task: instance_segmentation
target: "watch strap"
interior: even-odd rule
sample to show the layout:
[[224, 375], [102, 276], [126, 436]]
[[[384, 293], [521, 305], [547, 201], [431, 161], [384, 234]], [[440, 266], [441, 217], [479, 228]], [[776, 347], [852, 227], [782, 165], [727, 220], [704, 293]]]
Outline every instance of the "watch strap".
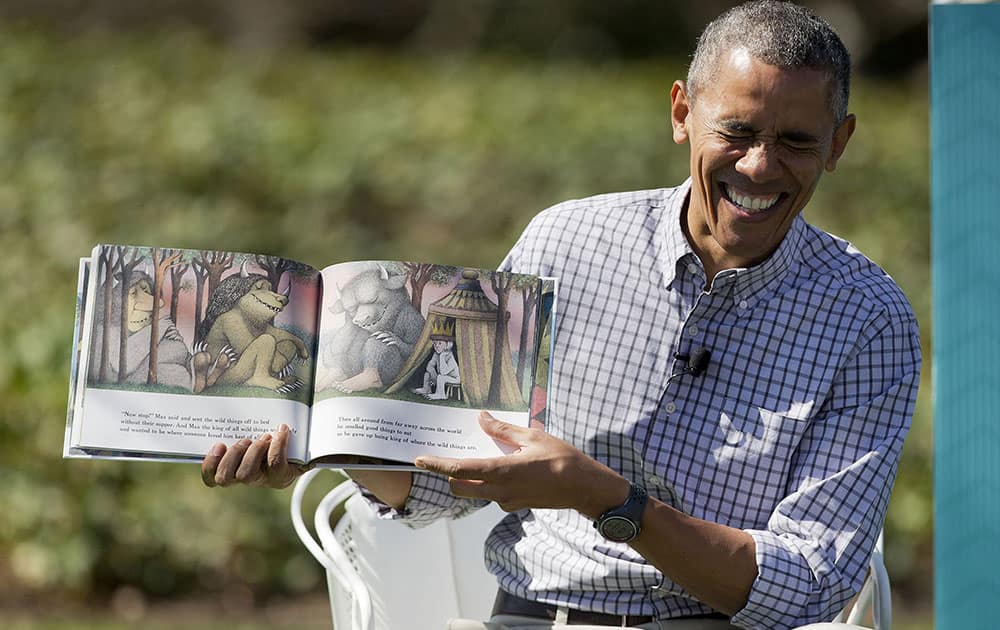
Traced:
[[607, 539], [617, 542], [626, 542], [636, 537], [641, 531], [641, 522], [648, 496], [645, 487], [629, 482], [629, 493], [623, 504], [605, 511], [594, 523], [595, 528]]

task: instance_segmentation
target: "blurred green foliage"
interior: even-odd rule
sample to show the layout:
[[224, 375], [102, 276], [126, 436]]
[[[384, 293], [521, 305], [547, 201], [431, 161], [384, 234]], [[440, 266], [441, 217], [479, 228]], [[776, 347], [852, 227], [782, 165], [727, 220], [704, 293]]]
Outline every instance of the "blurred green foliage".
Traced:
[[[0, 602], [46, 594], [109, 597], [125, 585], [157, 598], [208, 590], [239, 599], [316, 588], [323, 577], [294, 537], [287, 514], [289, 492], [203, 488], [195, 466], [61, 460], [77, 262], [98, 241], [233, 250], [285, 255], [318, 265], [363, 258], [411, 259], [487, 267], [497, 263], [535, 211], [561, 200], [609, 191], [675, 185], [687, 175], [687, 149], [672, 145], [667, 110], [670, 81], [682, 73], [681, 61], [599, 65], [502, 57], [407, 56], [365, 51], [258, 53], [219, 48], [189, 34], [138, 37], [93, 35], [75, 39], [8, 27], [0, 38], [0, 274], [0, 387], [0, 466], [5, 508], [0, 523]], [[929, 243], [927, 107], [926, 85], [875, 85], [861, 80], [854, 87], [858, 129], [836, 173], [826, 177], [806, 214], [813, 222], [852, 241], [895, 276], [913, 302], [923, 327], [929, 375]], [[898, 592], [925, 595], [930, 589], [931, 510], [929, 377], [925, 380], [912, 433], [907, 443], [887, 530], [888, 559]]]

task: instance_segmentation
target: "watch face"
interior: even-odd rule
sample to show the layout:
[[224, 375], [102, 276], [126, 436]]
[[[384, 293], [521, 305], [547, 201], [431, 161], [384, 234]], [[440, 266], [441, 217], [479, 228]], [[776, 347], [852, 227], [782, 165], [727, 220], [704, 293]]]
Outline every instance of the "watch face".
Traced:
[[637, 536], [637, 526], [630, 520], [621, 516], [610, 516], [600, 523], [599, 531], [606, 539], [617, 542], [626, 542]]

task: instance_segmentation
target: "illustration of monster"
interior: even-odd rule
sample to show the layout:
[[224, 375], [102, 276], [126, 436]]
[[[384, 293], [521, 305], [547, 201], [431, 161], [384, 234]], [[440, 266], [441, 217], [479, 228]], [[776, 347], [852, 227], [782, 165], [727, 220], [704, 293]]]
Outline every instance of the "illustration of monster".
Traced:
[[[107, 356], [103, 359], [109, 382], [120, 382], [136, 384], [146, 383], [149, 365], [154, 297], [152, 293], [153, 281], [146, 272], [135, 270], [128, 275], [125, 308], [127, 335], [125, 355], [125, 373], [123, 378], [119, 378], [120, 354], [120, 324], [123, 305], [120, 292], [116, 287], [112, 294], [110, 312], [108, 318], [99, 312], [99, 319], [107, 328], [108, 339], [112, 341], [107, 344]], [[174, 322], [164, 316], [158, 323], [156, 374], [156, 384], [180, 387], [191, 389], [192, 377], [188, 367], [191, 356]], [[102, 344], [94, 344], [94, 360], [91, 365], [100, 365], [97, 358]], [[103, 332], [94, 338], [102, 339]]]
[[194, 358], [195, 394], [215, 384], [246, 385], [266, 388], [285, 394], [302, 387], [302, 381], [290, 375], [296, 361], [307, 359], [310, 353], [302, 340], [294, 334], [274, 326], [274, 318], [287, 306], [290, 288], [283, 294], [272, 291], [270, 281], [262, 274], [248, 273], [245, 262], [238, 273], [222, 280], [210, 297], [205, 318], [199, 330], [198, 338], [202, 340]]
[[339, 298], [329, 309], [332, 314], [344, 313], [346, 321], [333, 335], [323, 351], [323, 364], [328, 370], [316, 389], [332, 387], [343, 392], [351, 392], [383, 388], [394, 381], [418, 341], [425, 319], [412, 304], [405, 287], [407, 276], [402, 273], [390, 273], [382, 265], [375, 265], [354, 277], [341, 288]]

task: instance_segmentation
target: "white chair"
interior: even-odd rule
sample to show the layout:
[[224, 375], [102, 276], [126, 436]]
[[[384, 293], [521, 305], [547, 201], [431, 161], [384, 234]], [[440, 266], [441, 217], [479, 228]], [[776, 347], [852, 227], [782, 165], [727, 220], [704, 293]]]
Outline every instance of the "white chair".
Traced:
[[883, 534], [879, 533], [869, 565], [869, 574], [853, 604], [847, 607], [833, 622], [809, 624], [796, 630], [840, 630], [867, 629], [862, 624], [870, 611], [874, 630], [890, 630], [892, 621], [891, 602], [891, 589], [888, 575], [884, 562], [884, 547]]
[[[378, 519], [350, 483], [341, 483], [326, 494], [315, 511], [314, 526], [318, 540], [308, 530], [302, 516], [302, 500], [308, 486], [321, 470], [317, 469], [305, 473], [295, 486], [291, 502], [293, 526], [304, 545], [326, 570], [334, 626], [336, 630], [441, 630], [450, 618], [489, 618], [497, 588], [495, 579], [486, 571], [483, 560], [483, 543], [489, 531], [503, 516], [502, 509], [492, 504], [462, 519], [439, 521], [421, 529], [413, 530], [397, 522]], [[332, 528], [329, 516], [336, 507], [346, 501], [345, 513]]]
[[[496, 505], [490, 505], [462, 519], [437, 522], [423, 529], [412, 530], [397, 522], [378, 519], [350, 483], [341, 483], [326, 494], [315, 511], [314, 526], [318, 540], [308, 530], [302, 516], [302, 500], [308, 486], [321, 471], [317, 469], [308, 472], [296, 483], [291, 502], [292, 523], [304, 545], [326, 570], [334, 630], [441, 630], [450, 618], [489, 619], [497, 584], [483, 565], [483, 543], [489, 531], [504, 514]], [[880, 534], [871, 560], [869, 576], [854, 603], [832, 622], [806, 625], [797, 630], [849, 630], [867, 628], [860, 625], [871, 609], [875, 630], [891, 630], [891, 601], [889, 580], [883, 561], [883, 540]], [[330, 522], [331, 512], [346, 500], [345, 513], [332, 528]]]

